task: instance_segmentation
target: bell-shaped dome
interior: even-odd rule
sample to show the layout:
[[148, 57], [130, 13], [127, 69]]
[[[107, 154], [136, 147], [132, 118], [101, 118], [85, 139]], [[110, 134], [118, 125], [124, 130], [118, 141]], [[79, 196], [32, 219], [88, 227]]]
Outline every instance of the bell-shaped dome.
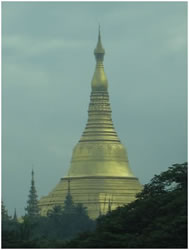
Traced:
[[96, 66], [91, 85], [92, 89], [89, 106], [88, 113], [88, 121], [85, 129], [78, 144], [74, 148], [72, 156], [71, 164], [68, 175], [72, 177], [81, 176], [113, 176], [130, 177], [134, 177], [134, 176], [129, 166], [126, 149], [121, 143], [114, 128], [111, 116], [111, 109], [109, 101], [108, 86], [108, 81], [104, 71], [103, 60], [105, 52], [104, 48], [102, 46], [101, 40], [100, 29], [99, 31], [98, 40], [96, 48], [94, 52], [96, 59]]
[[[127, 204], [136, 199], [136, 194], [141, 191], [142, 187], [138, 180], [133, 174], [129, 166], [127, 154], [125, 147], [121, 143], [114, 128], [111, 116], [111, 110], [108, 92], [108, 82], [104, 70], [103, 61], [105, 52], [101, 42], [100, 31], [99, 29], [99, 33], [97, 46], [94, 52], [96, 60], [96, 66], [92, 81], [92, 88], [88, 113], [88, 121], [83, 133], [79, 141], [74, 148], [71, 163], [67, 177], [62, 178], [55, 188], [49, 193], [49, 195], [42, 198], [39, 203], [42, 215], [46, 215], [48, 211], [56, 205], [61, 205], [65, 207], [65, 202], [71, 194], [74, 203], [77, 204], [82, 203], [87, 209], [89, 217], [94, 219], [101, 215], [110, 211], [110, 202], [112, 210], [120, 206]], [[67, 192], [67, 183], [70, 183], [71, 180], [71, 187]]]

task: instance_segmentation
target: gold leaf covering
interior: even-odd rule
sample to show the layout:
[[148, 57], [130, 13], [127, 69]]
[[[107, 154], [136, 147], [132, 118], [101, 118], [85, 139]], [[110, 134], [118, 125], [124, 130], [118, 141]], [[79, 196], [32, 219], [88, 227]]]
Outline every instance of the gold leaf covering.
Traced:
[[88, 209], [88, 213], [91, 218], [96, 218], [99, 214], [106, 213], [110, 208], [114, 209], [118, 206], [126, 204], [134, 200], [136, 195], [142, 188], [142, 187], [138, 180], [133, 174], [129, 166], [126, 149], [121, 143], [114, 128], [111, 116], [111, 109], [109, 101], [108, 88], [108, 81], [104, 71], [103, 61], [105, 52], [101, 42], [100, 28], [99, 30], [98, 41], [94, 53], [96, 60], [96, 67], [91, 84], [92, 92], [91, 90], [90, 102], [88, 112], [88, 119], [87, 124], [81, 137], [74, 149], [72, 154], [71, 165], [68, 172], [68, 177], [62, 178], [53, 191], [47, 196], [42, 198], [40, 201], [41, 214], [45, 215], [47, 211], [55, 205], [63, 205], [67, 192], [67, 183], [70, 179], [70, 190], [74, 203], [83, 203]]

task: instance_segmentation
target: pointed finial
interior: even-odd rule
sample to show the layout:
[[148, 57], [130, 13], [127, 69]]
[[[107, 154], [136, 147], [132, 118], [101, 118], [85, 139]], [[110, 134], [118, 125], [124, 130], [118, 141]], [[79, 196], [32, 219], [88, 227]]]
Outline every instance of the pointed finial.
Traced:
[[101, 40], [101, 35], [100, 24], [99, 24], [98, 39], [97, 45], [94, 51], [95, 56], [97, 60], [99, 60], [103, 61], [103, 56], [104, 58], [105, 51], [102, 45]]
[[32, 162], [32, 179], [34, 175], [34, 164]]
[[17, 221], [17, 217], [16, 208], [14, 210], [14, 215], [13, 220], [16, 221]]
[[31, 180], [31, 184], [34, 188], [35, 185], [34, 174], [33, 164], [32, 166], [32, 173], [31, 171], [32, 176]]
[[32, 182], [34, 182], [34, 171], [32, 166]]

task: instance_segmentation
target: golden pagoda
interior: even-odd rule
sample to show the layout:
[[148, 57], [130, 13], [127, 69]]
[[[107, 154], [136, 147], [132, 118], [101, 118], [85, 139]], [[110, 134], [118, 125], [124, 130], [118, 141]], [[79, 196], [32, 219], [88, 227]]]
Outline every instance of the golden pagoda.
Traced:
[[41, 215], [46, 215], [47, 211], [51, 209], [56, 205], [63, 205], [67, 194], [67, 186], [69, 181], [71, 195], [74, 203], [82, 203], [88, 210], [88, 215], [93, 219], [99, 216], [99, 214], [104, 214], [111, 210], [135, 200], [136, 194], [141, 191], [142, 187], [138, 180], [133, 174], [129, 165], [126, 149], [121, 143], [114, 128], [111, 116], [111, 109], [109, 101], [108, 88], [108, 81], [104, 69], [103, 62], [105, 51], [102, 45], [101, 40], [100, 28], [99, 27], [98, 41], [94, 53], [96, 60], [96, 66], [91, 85], [92, 90], [91, 91], [90, 102], [88, 112], [88, 121], [81, 138], [73, 150], [70, 168], [66, 177], [62, 178], [55, 188], [46, 196], [41, 198], [39, 202], [39, 206], [41, 210]]

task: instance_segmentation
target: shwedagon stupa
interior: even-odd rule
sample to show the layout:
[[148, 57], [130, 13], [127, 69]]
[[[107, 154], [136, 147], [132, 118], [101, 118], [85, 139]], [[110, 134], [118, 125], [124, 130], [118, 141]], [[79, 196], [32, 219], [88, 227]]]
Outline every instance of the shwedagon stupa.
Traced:
[[68, 186], [68, 181], [70, 186], [70, 191], [74, 203], [82, 203], [88, 210], [88, 215], [94, 219], [100, 215], [108, 212], [110, 208], [112, 210], [119, 206], [129, 203], [136, 199], [135, 197], [137, 193], [141, 191], [142, 187], [138, 179], [134, 175], [129, 165], [127, 153], [116, 132], [112, 121], [108, 90], [108, 81], [104, 69], [103, 63], [105, 52], [101, 40], [100, 28], [99, 27], [98, 41], [94, 53], [96, 61], [96, 68], [91, 83], [91, 91], [90, 102], [88, 110], [88, 120], [83, 133], [79, 141], [76, 145], [73, 150], [71, 162], [67, 175], [63, 179], [62, 177], [56, 187], [46, 196], [41, 198], [39, 202], [39, 206], [41, 211], [41, 215], [46, 215], [48, 210], [52, 209], [56, 205], [63, 205], [67, 194]]

